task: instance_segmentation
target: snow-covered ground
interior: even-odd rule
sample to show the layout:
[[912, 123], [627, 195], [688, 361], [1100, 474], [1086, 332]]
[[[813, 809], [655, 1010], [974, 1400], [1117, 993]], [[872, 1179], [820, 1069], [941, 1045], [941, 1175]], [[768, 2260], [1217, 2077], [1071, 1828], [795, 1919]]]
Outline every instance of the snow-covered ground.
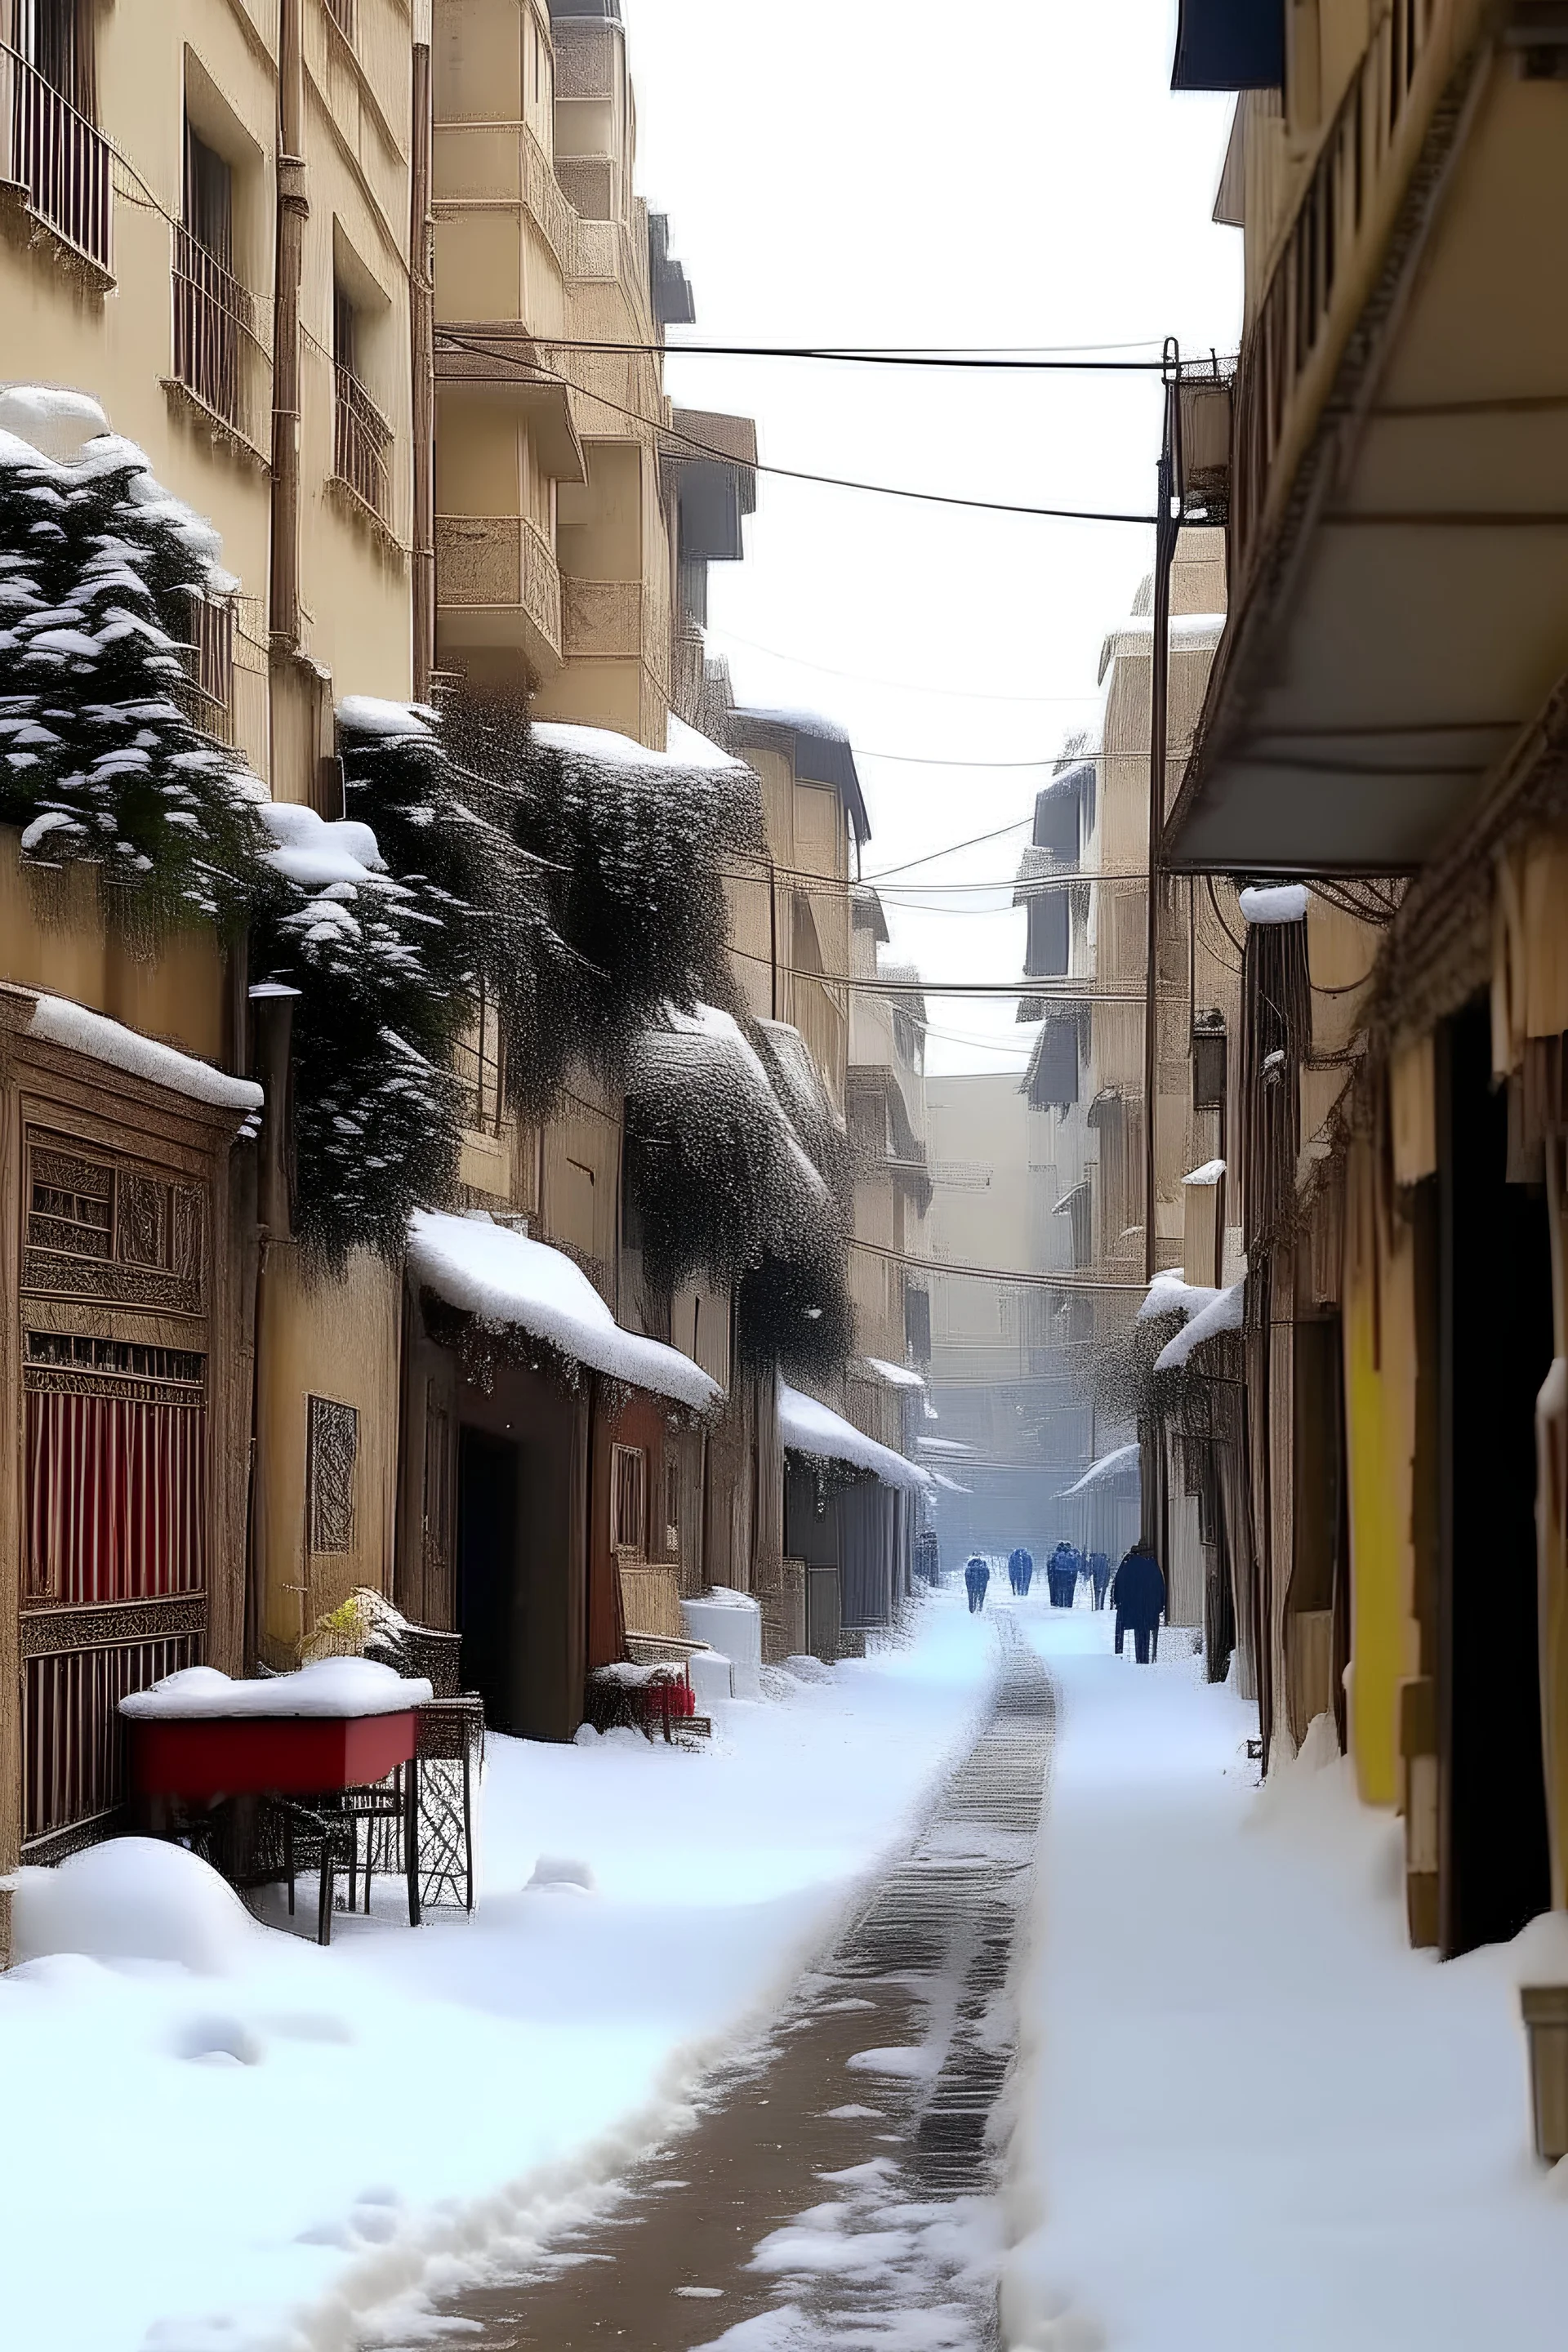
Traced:
[[1062, 1694], [1059, 1748], [1037, 1885], [1035, 1940], [1021, 1969], [1025, 2034], [1005, 2219], [1016, 2242], [1005, 2278], [1005, 2341], [1036, 2352], [1559, 2352], [1568, 2338], [1568, 2163], [1549, 2173], [1533, 2161], [1518, 1982], [1568, 1976], [1560, 1919], [1539, 1923], [1519, 1942], [1443, 1966], [1406, 1947], [1399, 1824], [1356, 1803], [1348, 1767], [1313, 1743], [1261, 1793], [1245, 1753], [1250, 1712], [1181, 1658], [1145, 1671], [1109, 1654], [1110, 1621], [1084, 1612], [1055, 1615], [1032, 1602], [1020, 1615], [1051, 1664]]
[[[482, 1905], [473, 1920], [437, 1915], [416, 1934], [399, 1924], [394, 1888], [373, 1921], [340, 1919], [330, 1952], [233, 1917], [220, 1901], [205, 1924], [206, 1973], [162, 1958], [73, 1954], [69, 1928], [47, 1939], [65, 1948], [0, 1976], [0, 2298], [6, 2342], [82, 2352], [342, 2352], [378, 2328], [406, 2343], [428, 2296], [527, 2248], [584, 2208], [633, 2155], [680, 2122], [683, 2098], [704, 2063], [780, 1992], [832, 1931], [870, 1867], [895, 1843], [967, 1735], [990, 1675], [991, 1629], [945, 1592], [921, 1607], [912, 1641], [760, 1704], [729, 1706], [712, 1753], [650, 1747], [631, 1733], [566, 1749], [493, 1739], [484, 1799]], [[158, 1951], [156, 1903], [126, 1945]]]

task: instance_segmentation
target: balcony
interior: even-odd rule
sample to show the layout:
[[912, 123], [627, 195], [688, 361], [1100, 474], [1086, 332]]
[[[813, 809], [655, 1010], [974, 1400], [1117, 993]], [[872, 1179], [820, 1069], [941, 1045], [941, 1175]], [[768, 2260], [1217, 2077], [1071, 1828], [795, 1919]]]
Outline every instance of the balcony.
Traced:
[[270, 428], [269, 356], [257, 331], [257, 305], [250, 292], [184, 227], [174, 230], [173, 299], [173, 373], [164, 385], [220, 427], [246, 455], [264, 466]]
[[0, 47], [0, 184], [19, 192], [27, 213], [48, 228], [102, 291], [112, 280], [110, 237], [113, 152], [100, 132], [34, 66], [10, 48]]
[[515, 517], [437, 517], [436, 530], [439, 627], [443, 648], [469, 650], [482, 646], [521, 648], [540, 676], [559, 670], [563, 657], [563, 587], [554, 555], [542, 532], [530, 520]]
[[463, 213], [509, 205], [521, 208], [538, 228], [563, 277], [575, 274], [578, 223], [542, 146], [524, 122], [507, 121], [437, 123], [433, 161], [433, 191], [437, 219], [450, 219]]
[[642, 658], [645, 649], [645, 589], [637, 582], [604, 582], [567, 578], [563, 581], [563, 649], [565, 658]]
[[393, 428], [375, 405], [356, 373], [342, 364], [334, 364], [334, 476], [388, 531], [393, 528], [390, 456], [394, 440]]
[[1476, 804], [1496, 763], [1568, 668], [1568, 314], [1546, 299], [1533, 266], [1542, 222], [1568, 217], [1568, 31], [1560, 8], [1487, 6], [1480, 0], [1389, 0], [1331, 119], [1273, 255], [1236, 377], [1229, 508], [1232, 608], [1165, 842], [1173, 866], [1238, 872], [1412, 872], [1436, 852]]

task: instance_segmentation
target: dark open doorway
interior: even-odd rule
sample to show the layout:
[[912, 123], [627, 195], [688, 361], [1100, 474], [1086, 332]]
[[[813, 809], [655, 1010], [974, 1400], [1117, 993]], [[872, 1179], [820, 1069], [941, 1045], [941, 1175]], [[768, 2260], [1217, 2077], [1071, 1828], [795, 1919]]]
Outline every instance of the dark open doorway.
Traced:
[[512, 1599], [516, 1582], [520, 1472], [519, 1447], [510, 1441], [465, 1425], [459, 1434], [458, 1517], [458, 1622], [462, 1640], [460, 1663], [463, 1686], [483, 1696], [487, 1721], [509, 1728], [514, 1669], [511, 1637]]
[[1553, 1354], [1549, 1217], [1542, 1187], [1510, 1181], [1508, 1092], [1493, 1087], [1489, 1008], [1479, 999], [1449, 1023], [1439, 1042], [1438, 1078], [1441, 1559], [1440, 1670], [1442, 1830], [1441, 1946], [1446, 1958], [1512, 1936], [1552, 1900], [1541, 1730], [1537, 1596], [1535, 1402]]

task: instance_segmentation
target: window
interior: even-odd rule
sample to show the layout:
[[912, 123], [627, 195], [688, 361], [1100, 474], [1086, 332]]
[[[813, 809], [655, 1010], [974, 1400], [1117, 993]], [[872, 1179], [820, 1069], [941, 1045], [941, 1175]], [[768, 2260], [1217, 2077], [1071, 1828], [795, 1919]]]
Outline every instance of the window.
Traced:
[[307, 1510], [309, 1549], [312, 1555], [345, 1554], [354, 1549], [354, 1495], [359, 1413], [353, 1407], [312, 1394], [308, 1397]]
[[107, 272], [110, 260], [110, 163], [109, 148], [94, 126], [96, 105], [92, 0], [21, 0], [15, 23], [18, 55], [13, 75], [12, 116], [13, 174], [26, 189], [32, 209], [68, 243]]
[[616, 1444], [612, 1449], [611, 1521], [612, 1547], [618, 1555], [631, 1555], [640, 1559], [646, 1554], [647, 1456], [644, 1449]]
[[334, 285], [333, 344], [335, 394], [334, 468], [337, 476], [384, 521], [390, 520], [390, 482], [388, 455], [393, 437], [392, 429], [369, 395], [362, 377], [363, 327], [360, 313], [352, 295], [339, 279]]
[[247, 411], [247, 342], [252, 328], [250, 298], [234, 274], [234, 174], [230, 163], [198, 134], [187, 119], [184, 138], [182, 221], [174, 233], [174, 369], [175, 379], [216, 415], [254, 441], [261, 427]]

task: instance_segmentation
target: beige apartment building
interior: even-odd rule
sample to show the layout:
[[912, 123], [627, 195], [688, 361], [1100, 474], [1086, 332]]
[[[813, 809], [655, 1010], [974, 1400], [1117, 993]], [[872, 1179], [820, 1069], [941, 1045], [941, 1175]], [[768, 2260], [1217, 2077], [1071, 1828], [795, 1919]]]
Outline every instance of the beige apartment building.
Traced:
[[[9, 371], [53, 390], [45, 403], [8, 402], [9, 421], [48, 457], [70, 460], [102, 423], [142, 447], [161, 485], [216, 528], [226, 572], [191, 604], [184, 702], [204, 735], [240, 751], [277, 800], [342, 814], [332, 709], [346, 694], [406, 698], [414, 688], [418, 464], [415, 433], [421, 296], [420, 92], [427, 84], [428, 8], [386, 0], [148, 0], [108, 9], [79, 0], [9, 0], [0, 14], [0, 308]], [[176, 1064], [142, 1081], [105, 1081], [105, 1065], [71, 1032], [24, 1084], [4, 1151], [6, 1323], [0, 1345], [8, 1426], [37, 1425], [24, 1471], [0, 1474], [5, 1600], [0, 1605], [0, 1866], [62, 1852], [108, 1817], [120, 1796], [116, 1697], [195, 1656], [234, 1668], [270, 1640], [283, 1647], [355, 1580], [381, 1580], [395, 1490], [398, 1293], [379, 1259], [353, 1255], [326, 1313], [290, 1240], [286, 1196], [273, 1195], [258, 1240], [252, 1154], [230, 1155], [249, 1082], [210, 1080], [227, 1113], [195, 1115]], [[154, 955], [107, 914], [88, 866], [60, 877], [48, 911], [10, 833], [0, 840], [0, 982], [58, 995], [237, 1073], [259, 1052], [243, 957], [201, 929], [178, 932]], [[121, 1551], [17, 1568], [72, 1412], [98, 1414], [119, 1447], [166, 1443], [190, 1542], [161, 1584]], [[350, 1549], [317, 1557], [312, 1431], [325, 1408], [352, 1440], [333, 1466], [352, 1498]]]

